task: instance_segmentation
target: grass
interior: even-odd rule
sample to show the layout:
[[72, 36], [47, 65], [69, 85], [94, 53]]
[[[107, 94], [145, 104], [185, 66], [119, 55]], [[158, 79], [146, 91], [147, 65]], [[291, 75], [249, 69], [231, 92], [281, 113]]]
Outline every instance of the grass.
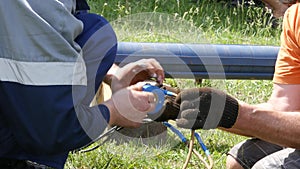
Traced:
[[[252, 4], [233, 6], [227, 1], [200, 0], [196, 1], [188, 0], [151, 0], [147, 1], [125, 0], [122, 1], [118, 0], [102, 1], [98, 0], [88, 0], [92, 12], [102, 15], [109, 20], [116, 32], [119, 41], [150, 42], [204, 43], [231, 44], [279, 45], [279, 41], [281, 29], [280, 20], [275, 20], [271, 17], [270, 13], [263, 8]], [[65, 167], [70, 168], [89, 169], [93, 168], [97, 169], [104, 168], [133, 169], [138, 168], [152, 169], [161, 168], [166, 169], [181, 168], [187, 155], [187, 149], [173, 133], [168, 132], [165, 140], [159, 143], [145, 144], [140, 140], [119, 144], [113, 141], [107, 142], [97, 149], [87, 153], [78, 153], [70, 154]], [[167, 79], [166, 83], [183, 88], [187, 88], [197, 86], [209, 86], [223, 89], [239, 99], [252, 104], [260, 103], [266, 101], [270, 96], [272, 89], [272, 82], [267, 80], [205, 80], [200, 84], [196, 84], [194, 79]], [[235, 135], [218, 130], [199, 130], [199, 132], [210, 151], [215, 162], [215, 169], [221, 169], [225, 167], [226, 154], [233, 145], [245, 139], [245, 137]], [[197, 159], [193, 157], [188, 168], [202, 168], [204, 167]], [[181, 130], [188, 136], [189, 132], [185, 130]], [[201, 152], [200, 147], [196, 144], [196, 148]]]
[[[272, 18], [270, 12], [266, 11], [264, 8], [253, 5], [246, 5], [233, 6], [227, 1], [218, 0], [218, 2], [211, 0], [203, 0], [195, 2], [191, 0], [172, 0], [166, 1], [160, 0], [140, 1], [126, 0], [122, 1], [116, 0], [107, 1], [89, 0], [93, 12], [100, 14], [107, 18], [110, 22], [114, 23], [119, 19], [126, 19], [130, 16], [148, 12], [157, 14], [162, 13], [170, 16], [169, 20], [176, 21], [172, 23], [168, 21], [167, 26], [171, 26], [177, 30], [180, 26], [181, 32], [188, 33], [197, 31], [197, 33], [201, 32], [210, 43], [222, 43], [229, 44], [233, 43], [240, 44], [248, 44], [275, 45], [279, 45], [279, 37], [281, 30], [280, 21], [277, 21]], [[155, 42], [155, 40], [146, 38], [147, 39], [136, 38], [135, 41], [150, 41]], [[162, 26], [166, 26], [166, 20], [163, 20]], [[170, 32], [169, 36], [177, 36], [172, 32]], [[118, 33], [119, 26], [114, 27]], [[130, 29], [136, 34], [136, 29]], [[160, 20], [156, 20], [156, 24], [159, 24]], [[193, 38], [190, 42], [195, 42]], [[183, 25], [178, 23], [183, 23]]]

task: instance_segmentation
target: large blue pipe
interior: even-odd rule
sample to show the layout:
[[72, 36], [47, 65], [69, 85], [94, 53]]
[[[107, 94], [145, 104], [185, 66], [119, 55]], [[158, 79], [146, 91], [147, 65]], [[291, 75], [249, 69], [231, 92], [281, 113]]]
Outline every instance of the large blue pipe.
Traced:
[[274, 67], [279, 48], [280, 47], [274, 46], [242, 45], [205, 44], [189, 44], [167, 43], [146, 43], [124, 42], [120, 42], [118, 45], [117, 57], [116, 58], [116, 63], [122, 65], [144, 58], [154, 58], [158, 60], [165, 70], [167, 77], [178, 78], [220, 79], [272, 79], [274, 71]]

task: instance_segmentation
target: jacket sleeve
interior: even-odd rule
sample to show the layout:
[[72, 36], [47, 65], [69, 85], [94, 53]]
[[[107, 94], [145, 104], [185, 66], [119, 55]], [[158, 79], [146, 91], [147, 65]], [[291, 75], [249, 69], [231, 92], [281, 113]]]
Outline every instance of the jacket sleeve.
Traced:
[[[94, 21], [101, 22], [96, 29], [82, 29], [84, 23], [72, 15], [66, 9], [63, 4], [56, 1], [46, 1], [42, 4], [31, 0], [29, 5], [24, 1], [5, 1], [6, 5], [0, 5], [0, 16], [3, 20], [0, 31], [5, 31], [5, 36], [0, 36], [0, 40], [4, 43], [0, 45], [0, 67], [4, 70], [0, 72], [0, 112], [17, 143], [22, 149], [31, 154], [57, 154], [79, 148], [89, 143], [103, 132], [109, 120], [109, 109], [103, 105], [89, 107], [90, 102], [107, 71], [113, 63], [116, 52], [116, 37], [110, 25], [101, 16], [93, 15]], [[89, 32], [90, 36], [80, 45], [80, 38], [76, 42], [74, 37], [79, 37]], [[6, 20], [7, 16], [15, 20], [14, 24]], [[76, 65], [81, 65], [82, 70], [77, 69]], [[78, 62], [79, 57], [83, 60]]]

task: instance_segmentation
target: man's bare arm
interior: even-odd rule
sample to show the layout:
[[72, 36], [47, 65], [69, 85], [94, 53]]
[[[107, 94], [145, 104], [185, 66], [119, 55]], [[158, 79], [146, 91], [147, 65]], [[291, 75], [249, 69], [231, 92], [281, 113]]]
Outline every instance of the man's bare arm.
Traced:
[[286, 85], [274, 84], [273, 94], [268, 102], [264, 104], [258, 105], [250, 105], [246, 103], [239, 102], [240, 106], [239, 114], [236, 122], [234, 126], [230, 129], [224, 129], [227, 131], [243, 135], [256, 137], [267, 141], [289, 147], [300, 148], [300, 106], [300, 85]]

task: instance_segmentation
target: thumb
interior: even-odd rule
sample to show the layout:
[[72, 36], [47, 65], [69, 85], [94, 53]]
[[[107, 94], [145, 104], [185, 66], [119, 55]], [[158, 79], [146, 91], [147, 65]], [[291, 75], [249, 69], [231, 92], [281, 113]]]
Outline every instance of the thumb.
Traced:
[[142, 91], [143, 86], [148, 83], [145, 82], [139, 82], [133, 85], [129, 86], [129, 90], [130, 89], [138, 91]]
[[143, 91], [132, 90], [132, 97], [133, 97], [131, 101], [133, 106], [136, 107], [137, 110], [144, 112], [149, 112], [154, 111], [157, 101], [156, 95], [151, 92], [147, 92]]

